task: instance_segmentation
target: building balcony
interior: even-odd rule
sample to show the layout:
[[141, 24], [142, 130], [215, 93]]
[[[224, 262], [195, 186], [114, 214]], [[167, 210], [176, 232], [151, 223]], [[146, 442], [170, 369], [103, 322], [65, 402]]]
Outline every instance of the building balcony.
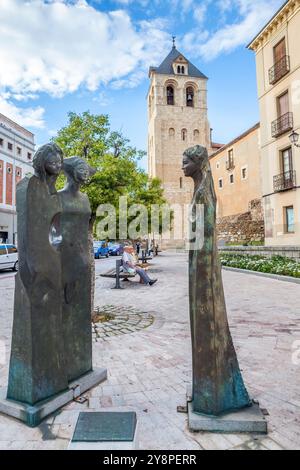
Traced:
[[284, 56], [269, 69], [269, 82], [272, 86], [273, 85], [277, 82], [290, 71], [290, 57], [286, 55], [287, 56]]
[[278, 192], [287, 190], [292, 189], [297, 186], [296, 185], [296, 171], [292, 170], [291, 170], [284, 173], [274, 176], [273, 181], [273, 186], [274, 192]]
[[234, 169], [235, 167], [234, 162], [231, 160], [227, 160], [226, 163], [226, 170], [228, 170], [229, 171]]
[[272, 137], [275, 138], [293, 129], [293, 113], [289, 112], [288, 112], [272, 122], [271, 130], [272, 132]]

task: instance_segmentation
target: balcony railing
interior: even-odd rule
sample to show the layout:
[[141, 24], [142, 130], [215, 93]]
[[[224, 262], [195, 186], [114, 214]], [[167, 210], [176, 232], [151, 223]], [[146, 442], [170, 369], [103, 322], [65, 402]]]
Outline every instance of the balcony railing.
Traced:
[[226, 163], [226, 170], [233, 170], [235, 168], [234, 161], [232, 160], [227, 160]]
[[277, 137], [293, 129], [293, 113], [289, 112], [288, 112], [272, 122], [272, 137]]
[[274, 84], [278, 81], [290, 71], [290, 57], [286, 55], [287, 56], [284, 56], [269, 69], [269, 83], [273, 85]]
[[290, 189], [294, 188], [296, 185], [296, 172], [295, 170], [291, 170], [284, 173], [274, 176], [273, 180], [273, 184], [274, 192], [284, 191]]

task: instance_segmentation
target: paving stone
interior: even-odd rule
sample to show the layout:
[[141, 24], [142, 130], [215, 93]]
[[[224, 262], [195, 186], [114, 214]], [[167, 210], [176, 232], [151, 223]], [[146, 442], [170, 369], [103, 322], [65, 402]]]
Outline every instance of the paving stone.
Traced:
[[[64, 408], [62, 412], [45, 420], [56, 439], [43, 440], [43, 433], [39, 428], [36, 434], [32, 434], [32, 430], [14, 420], [0, 415], [0, 448], [53, 449], [66, 449], [71, 431], [75, 425], [80, 410], [137, 411], [138, 417], [141, 449], [236, 449], [300, 449], [300, 396], [299, 383], [300, 365], [292, 365], [292, 343], [300, 338], [300, 285], [228, 271], [223, 273], [226, 300], [233, 339], [238, 351], [238, 357], [245, 381], [252, 396], [260, 401], [261, 406], [268, 410], [269, 435], [256, 437], [242, 434], [227, 435], [192, 433], [187, 428], [187, 415], [176, 412], [176, 406], [184, 404], [187, 384], [191, 382], [191, 351], [189, 326], [187, 262], [185, 254], [163, 253], [152, 262], [160, 271], [155, 289], [140, 285], [136, 282], [125, 283], [122, 291], [111, 290], [112, 283], [110, 279], [96, 277], [95, 304], [102, 310], [120, 317], [111, 319], [106, 327], [111, 336], [105, 336], [102, 324], [96, 324], [98, 341], [93, 343], [94, 365], [108, 367], [108, 381], [88, 392], [89, 403], [81, 405], [74, 402]], [[13, 307], [13, 277], [2, 280], [0, 275], [0, 326], [1, 336], [9, 350]], [[115, 260], [109, 259], [95, 262], [97, 274], [112, 267]], [[8, 363], [0, 366], [0, 384], [7, 382]], [[113, 336], [112, 332], [126, 330], [123, 334]], [[146, 326], [150, 320], [154, 321], [153, 326]]]

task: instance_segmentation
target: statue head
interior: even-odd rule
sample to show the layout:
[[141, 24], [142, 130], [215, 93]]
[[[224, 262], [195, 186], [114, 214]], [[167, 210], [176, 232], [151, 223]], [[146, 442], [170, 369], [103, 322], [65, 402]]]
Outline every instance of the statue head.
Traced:
[[207, 149], [205, 147], [198, 145], [187, 149], [183, 154], [183, 158], [182, 169], [185, 176], [189, 177], [193, 177], [196, 175], [201, 173], [205, 169], [209, 166], [208, 155]]
[[63, 153], [59, 146], [54, 143], [49, 143], [40, 147], [35, 154], [33, 160], [33, 167], [35, 171], [35, 175], [43, 181], [45, 181], [47, 175], [54, 176], [58, 176], [61, 170], [63, 163]]
[[79, 157], [71, 157], [64, 160], [63, 165], [63, 169], [67, 177], [80, 185], [84, 184], [88, 181], [90, 177], [96, 173], [96, 169], [92, 168], [85, 160]]

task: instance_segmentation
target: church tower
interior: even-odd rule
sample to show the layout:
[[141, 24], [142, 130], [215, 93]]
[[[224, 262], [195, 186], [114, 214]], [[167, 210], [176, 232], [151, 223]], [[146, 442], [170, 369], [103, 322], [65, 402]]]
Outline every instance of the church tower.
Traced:
[[[149, 71], [150, 85], [147, 98], [148, 102], [148, 170], [150, 178], [157, 177], [161, 179], [164, 190], [164, 194], [169, 204], [179, 204], [183, 206], [191, 202], [193, 190], [191, 179], [184, 178], [181, 168], [182, 164], [182, 153], [188, 148], [197, 144], [205, 146], [210, 150], [211, 145], [210, 138], [210, 128], [207, 115], [207, 77], [202, 73], [182, 54], [177, 50], [173, 38], [173, 46], [171, 51], [159, 67], [150, 67]], [[172, 246], [183, 246], [183, 239], [177, 243]]]

